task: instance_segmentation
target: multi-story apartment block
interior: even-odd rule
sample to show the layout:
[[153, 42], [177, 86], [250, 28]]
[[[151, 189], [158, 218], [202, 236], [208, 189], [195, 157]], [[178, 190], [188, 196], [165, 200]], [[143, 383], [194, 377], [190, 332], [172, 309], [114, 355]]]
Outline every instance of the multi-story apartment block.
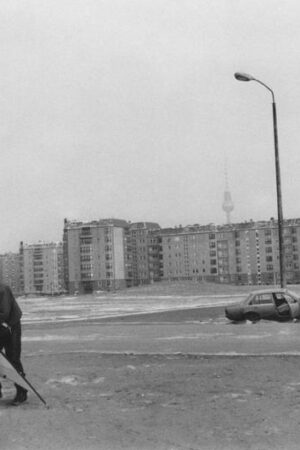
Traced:
[[[161, 230], [161, 279], [171, 280], [188, 279], [202, 280], [243, 284], [271, 284], [279, 282], [279, 261], [278, 228], [277, 223], [272, 219], [267, 222], [252, 222], [219, 226], [212, 225], [206, 226], [198, 226]], [[299, 259], [300, 225], [300, 219], [285, 221], [283, 230], [284, 236], [284, 257], [287, 279], [287, 283], [300, 283]]]
[[216, 281], [217, 279], [222, 282], [229, 282], [234, 265], [233, 244], [230, 239], [230, 233], [224, 230], [217, 232], [212, 226], [207, 231], [207, 227], [188, 227], [186, 228], [178, 228], [173, 231], [167, 230], [162, 230], [161, 241], [161, 251], [162, 255], [161, 262], [161, 278], [171, 280], [180, 279]]
[[64, 292], [63, 267], [63, 247], [61, 242], [57, 243], [48, 243], [40, 242], [36, 244], [24, 244], [21, 241], [20, 246], [20, 255], [22, 266], [22, 279], [24, 294], [50, 294], [52, 295]]
[[5, 284], [7, 284], [11, 287], [13, 294], [17, 296], [23, 294], [22, 278], [21, 273], [21, 259], [19, 253], [13, 253], [9, 252], [2, 255], [0, 255], [0, 281]]
[[147, 222], [139, 222], [130, 224], [130, 230], [132, 249], [132, 264], [133, 284], [136, 285], [151, 283], [160, 279], [160, 261], [159, 257], [160, 253], [159, 236], [155, 234], [155, 231], [159, 233], [160, 227], [157, 223]]
[[[163, 280], [191, 280], [254, 285], [279, 283], [279, 260], [278, 227], [275, 220], [257, 222], [251, 221], [242, 223], [219, 226], [212, 224], [205, 226], [197, 225], [165, 229], [161, 229], [157, 223], [147, 222], [130, 223], [123, 220], [107, 219], [85, 223], [65, 220], [64, 227], [63, 243], [20, 244], [20, 254], [8, 253], [0, 256], [0, 281], [10, 285], [15, 295], [28, 294], [57, 294], [65, 291], [85, 293], [100, 290], [111, 290]], [[283, 231], [285, 272], [288, 283], [300, 283], [300, 219], [291, 219], [284, 222]]]
[[70, 293], [78, 292], [82, 293], [86, 293], [104, 289], [107, 290], [123, 288], [132, 285], [132, 259], [131, 242], [129, 230], [129, 223], [123, 220], [113, 219], [107, 219], [85, 223], [79, 222], [69, 221], [65, 218], [64, 227], [63, 245], [64, 251], [65, 285]]

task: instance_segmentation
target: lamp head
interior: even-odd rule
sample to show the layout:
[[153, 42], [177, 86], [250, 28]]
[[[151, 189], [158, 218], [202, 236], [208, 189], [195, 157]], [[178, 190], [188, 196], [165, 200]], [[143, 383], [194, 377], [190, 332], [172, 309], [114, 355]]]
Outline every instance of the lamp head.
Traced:
[[234, 75], [235, 78], [240, 81], [249, 81], [254, 80], [254, 77], [248, 74], [241, 72], [236, 72]]

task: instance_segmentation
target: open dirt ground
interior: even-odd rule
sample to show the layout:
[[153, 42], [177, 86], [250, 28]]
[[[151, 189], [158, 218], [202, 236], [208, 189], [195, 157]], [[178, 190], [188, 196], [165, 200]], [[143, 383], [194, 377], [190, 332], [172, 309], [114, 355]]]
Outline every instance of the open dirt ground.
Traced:
[[1, 430], [0, 443], [2, 449], [40, 449], [167, 450], [196, 450], [200, 449], [221, 450], [253, 449], [257, 450], [272, 449], [299, 449], [300, 431], [300, 360], [296, 357], [202, 357], [183, 355], [131, 355], [76, 353], [62, 353], [54, 355], [27, 355], [25, 361], [31, 372], [36, 372], [35, 384], [49, 405], [48, 409], [31, 393], [27, 404], [16, 408], [9, 405], [8, 401], [14, 395], [9, 381], [4, 384], [5, 398], [0, 401]]

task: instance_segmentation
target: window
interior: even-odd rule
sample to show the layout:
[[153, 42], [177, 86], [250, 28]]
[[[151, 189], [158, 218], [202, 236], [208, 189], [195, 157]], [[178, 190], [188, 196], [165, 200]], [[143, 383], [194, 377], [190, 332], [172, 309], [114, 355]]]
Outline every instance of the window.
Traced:
[[272, 293], [265, 293], [263, 294], [259, 294], [254, 296], [253, 298], [249, 303], [250, 305], [261, 304], [272, 304], [273, 302], [273, 300]]
[[90, 253], [91, 251], [91, 247], [86, 247], [82, 246], [84, 247], [80, 247], [80, 253]]
[[81, 230], [81, 235], [90, 235], [91, 233], [91, 228], [89, 227], [83, 227]]
[[286, 299], [288, 303], [295, 303], [297, 302], [296, 299], [295, 299], [290, 296], [286, 294], [285, 295], [285, 299]]
[[284, 295], [281, 293], [276, 293], [275, 295], [274, 293], [275, 303], [277, 307], [281, 305], [286, 304], [286, 302], [285, 295]]
[[92, 239], [90, 238], [81, 238], [81, 244], [92, 244]]
[[91, 261], [91, 255], [81, 255], [80, 260], [83, 261]]
[[90, 273], [82, 273], [81, 277], [83, 278], [81, 279], [92, 279], [92, 274]]
[[272, 253], [272, 247], [266, 247], [266, 253]]
[[88, 263], [84, 264], [81, 264], [81, 270], [90, 270], [92, 269], [92, 265], [91, 264], [87, 264]]
[[272, 262], [273, 261], [273, 257], [271, 256], [266, 256], [266, 261], [268, 262]]

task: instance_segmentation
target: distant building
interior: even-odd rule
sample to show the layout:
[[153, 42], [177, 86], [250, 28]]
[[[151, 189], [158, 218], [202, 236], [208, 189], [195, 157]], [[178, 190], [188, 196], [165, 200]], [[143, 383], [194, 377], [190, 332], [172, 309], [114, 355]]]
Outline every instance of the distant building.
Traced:
[[217, 236], [213, 227], [210, 231], [197, 229], [187, 227], [180, 230], [179, 229], [162, 231], [161, 236], [161, 245], [162, 261], [160, 274], [162, 279], [172, 281], [176, 280], [215, 281], [229, 281], [230, 268], [233, 269], [234, 265], [233, 257], [230, 255], [228, 233], [222, 233]]
[[[0, 281], [9, 284], [16, 295], [27, 294], [56, 294], [67, 291], [71, 293], [86, 293], [102, 290], [112, 290], [164, 280], [170, 281], [187, 280], [256, 285], [267, 284], [279, 284], [279, 261], [278, 224], [274, 219], [256, 222], [252, 221], [218, 226], [214, 224], [200, 225], [198, 224], [161, 229], [157, 223], [147, 222], [132, 223], [117, 219], [106, 219], [84, 223], [65, 219], [64, 224], [63, 243], [54, 243], [20, 244], [19, 254], [9, 253], [0, 256]], [[284, 260], [287, 283], [300, 283], [300, 219], [284, 220], [283, 228]]]
[[65, 285], [70, 293], [78, 292], [83, 293], [87, 293], [99, 290], [111, 290], [123, 288], [132, 285], [132, 263], [131, 240], [129, 230], [129, 223], [123, 220], [115, 219], [107, 219], [85, 223], [80, 222], [64, 220], [63, 246], [64, 252]]
[[[251, 222], [219, 226], [212, 225], [203, 227], [199, 226], [168, 230], [161, 230], [161, 279], [167, 280], [192, 279], [200, 281], [212, 281], [225, 283], [229, 282], [240, 284], [272, 284], [279, 283], [279, 265], [278, 232], [277, 221]], [[300, 219], [286, 220], [283, 227], [284, 239], [284, 261], [288, 283], [300, 283], [299, 255], [300, 245]]]
[[21, 241], [20, 246], [20, 255], [22, 267], [22, 279], [24, 294], [48, 294], [52, 295], [64, 292], [63, 267], [63, 250], [62, 243], [47, 243], [41, 242], [34, 244], [24, 244]]
[[159, 233], [160, 227], [157, 223], [147, 222], [137, 222], [130, 225], [131, 244], [132, 252], [132, 269], [133, 283], [134, 285], [147, 284], [160, 280], [160, 242]]
[[0, 280], [1, 282], [9, 285], [14, 295], [18, 296], [23, 294], [22, 278], [21, 273], [21, 261], [19, 253], [13, 253], [9, 252], [2, 255], [0, 255]]

